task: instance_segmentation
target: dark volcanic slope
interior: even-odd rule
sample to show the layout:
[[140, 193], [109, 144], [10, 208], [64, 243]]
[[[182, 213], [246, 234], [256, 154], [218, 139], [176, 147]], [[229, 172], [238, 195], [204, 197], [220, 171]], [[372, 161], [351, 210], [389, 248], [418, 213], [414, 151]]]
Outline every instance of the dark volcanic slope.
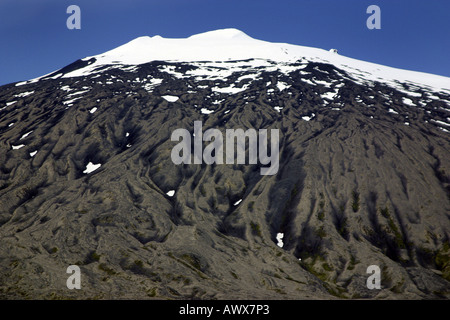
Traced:
[[[381, 83], [361, 84], [343, 71], [326, 64], [310, 63], [299, 72], [292, 63], [290, 72], [246, 65], [241, 61], [242, 68], [223, 78], [194, 75], [199, 70], [214, 72], [230, 66], [155, 62], [129, 68], [115, 67], [83, 77], [63, 78], [56, 73], [38, 81], [0, 86], [0, 298], [267, 298], [284, 299], [341, 297], [356, 298], [433, 298], [450, 296], [449, 234], [450, 230], [450, 144], [449, 139], [450, 95], [404, 84], [401, 91]], [[177, 127], [192, 130], [194, 120], [203, 120], [203, 130], [210, 128], [278, 128], [280, 132], [280, 168], [276, 176], [261, 176], [258, 165], [173, 165], [169, 154], [175, 143], [170, 141], [170, 135]], [[66, 289], [66, 267], [78, 264], [82, 272], [82, 290]], [[382, 271], [382, 290], [367, 290], [368, 265], [379, 265]], [[83, 173], [89, 161], [102, 167], [89, 174]], [[284, 233], [283, 248], [277, 246], [276, 233]], [[180, 97], [175, 103], [163, 99], [164, 94]], [[80, 63], [60, 72], [68, 72], [84, 65]], [[166, 195], [169, 190], [176, 190], [173, 198]]]

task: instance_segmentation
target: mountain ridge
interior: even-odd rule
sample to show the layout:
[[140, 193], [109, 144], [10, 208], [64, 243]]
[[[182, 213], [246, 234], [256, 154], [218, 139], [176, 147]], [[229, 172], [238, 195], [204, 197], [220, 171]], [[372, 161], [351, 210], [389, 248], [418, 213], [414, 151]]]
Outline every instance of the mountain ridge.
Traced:
[[[394, 81], [410, 80], [413, 84], [430, 86], [430, 90], [450, 92], [450, 78], [427, 73], [400, 69], [347, 57], [322, 49], [282, 43], [275, 43], [254, 39], [238, 29], [230, 28], [216, 30], [193, 35], [187, 38], [164, 38], [158, 35], [153, 37], [143, 36], [134, 39], [125, 44], [101, 54], [90, 56], [80, 60], [85, 61], [94, 61], [90, 71], [95, 67], [118, 64], [131, 65], [136, 65], [158, 60], [180, 62], [217, 61], [256, 59], [265, 59], [280, 62], [292, 62], [304, 59], [310, 62], [318, 62], [329, 63], [354, 73], [360, 78], [368, 75], [372, 75], [371, 81], [385, 80], [392, 85]], [[65, 75], [63, 77], [78, 76], [77, 72]], [[59, 71], [53, 71], [50, 75], [57, 75]], [[46, 78], [43, 76], [35, 79]]]

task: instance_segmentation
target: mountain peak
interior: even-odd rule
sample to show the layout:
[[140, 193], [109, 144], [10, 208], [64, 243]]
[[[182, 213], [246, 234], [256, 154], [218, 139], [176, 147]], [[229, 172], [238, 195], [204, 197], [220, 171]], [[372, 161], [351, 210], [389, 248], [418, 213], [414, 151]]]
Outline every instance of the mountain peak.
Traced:
[[195, 40], [208, 41], [208, 42], [216, 40], [220, 41], [229, 40], [235, 40], [242, 39], [251, 40], [255, 40], [242, 31], [235, 28], [227, 28], [223, 29], [219, 29], [196, 34], [190, 36], [186, 38], [165, 38], [160, 35], [148, 36], [141, 36], [134, 39], [125, 44], [124, 46], [127, 46], [131, 44], [145, 45], [150, 43], [152, 41], [178, 41], [182, 40], [187, 41]]
[[91, 60], [91, 63], [72, 72], [67, 73], [62, 77], [69, 77], [85, 75], [102, 70], [101, 66], [114, 65], [137, 65], [155, 61], [189, 62], [202, 61], [233, 61], [254, 59], [259, 60], [272, 61], [280, 63], [291, 63], [300, 61], [304, 63], [311, 62], [328, 63], [349, 73], [363, 82], [370, 81], [380, 81], [395, 86], [400, 82], [408, 81], [420, 85], [425, 85], [438, 91], [443, 90], [450, 91], [448, 78], [424, 73], [402, 70], [354, 59], [338, 54], [336, 49], [327, 50], [291, 44], [270, 42], [253, 38], [237, 28], [225, 28], [196, 34], [186, 38], [165, 38], [159, 35], [139, 37], [123, 45], [99, 55], [84, 58], [83, 61]]
[[190, 39], [206, 39], [204, 40], [213, 39], [222, 39], [220, 40], [227, 39], [252, 39], [252, 38], [242, 31], [238, 29], [234, 28], [227, 28], [223, 29], [220, 29], [193, 35], [187, 38]]

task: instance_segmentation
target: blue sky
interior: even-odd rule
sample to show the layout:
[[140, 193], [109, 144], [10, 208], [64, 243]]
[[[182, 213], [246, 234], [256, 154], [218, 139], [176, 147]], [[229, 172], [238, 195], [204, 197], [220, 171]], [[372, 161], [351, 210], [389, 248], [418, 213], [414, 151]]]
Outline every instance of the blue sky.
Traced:
[[[446, 0], [369, 0], [278, 0], [274, 1], [262, 0], [72, 0], [0, 0], [0, 85], [37, 77], [58, 69], [80, 58], [101, 53], [123, 44], [137, 37], [159, 35], [170, 38], [180, 38], [207, 31], [229, 27], [238, 28], [254, 38], [268, 41], [289, 43], [326, 49], [337, 48], [342, 55], [399, 68], [432, 73], [450, 77], [450, 1]], [[67, 15], [66, 10], [71, 3], [81, 7], [81, 30], [69, 30], [66, 26]], [[367, 7], [374, 4], [381, 8], [381, 30], [368, 30], [365, 22], [369, 16], [366, 12]]]

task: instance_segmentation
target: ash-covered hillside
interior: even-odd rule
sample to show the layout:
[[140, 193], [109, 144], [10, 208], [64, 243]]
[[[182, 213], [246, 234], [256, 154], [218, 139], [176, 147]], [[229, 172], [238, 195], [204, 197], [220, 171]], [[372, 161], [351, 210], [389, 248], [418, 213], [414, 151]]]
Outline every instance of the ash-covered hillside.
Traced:
[[[141, 38], [101, 55], [85, 58], [43, 77], [0, 87], [0, 291], [1, 299], [126, 299], [228, 299], [419, 298], [450, 298], [449, 232], [450, 228], [450, 79], [380, 66], [351, 59], [323, 50], [254, 40], [236, 29], [208, 32], [185, 39]], [[194, 121], [202, 121], [204, 129], [279, 129], [279, 169], [276, 175], [260, 175], [260, 164], [173, 164], [171, 133], [181, 127], [193, 132]], [[82, 273], [82, 289], [70, 291], [66, 286], [68, 265], [78, 265]], [[370, 264], [381, 267], [381, 289], [367, 289], [366, 282]]]

